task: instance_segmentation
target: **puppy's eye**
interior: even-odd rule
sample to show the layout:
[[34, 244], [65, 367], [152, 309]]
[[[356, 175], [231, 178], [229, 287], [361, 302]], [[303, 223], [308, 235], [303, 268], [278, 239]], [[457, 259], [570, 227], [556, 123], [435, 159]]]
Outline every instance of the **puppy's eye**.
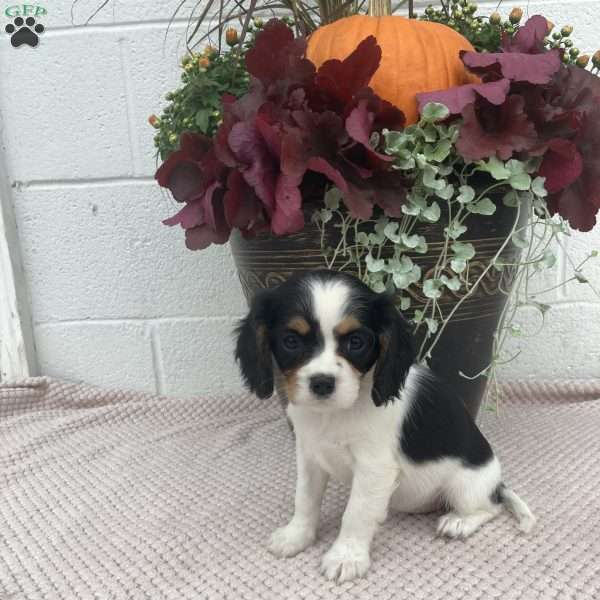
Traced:
[[366, 342], [363, 336], [356, 334], [351, 334], [347, 339], [346, 343], [348, 351], [352, 353], [358, 353], [362, 351], [366, 346]]
[[285, 349], [291, 352], [297, 351], [301, 346], [302, 342], [298, 334], [292, 333], [287, 333], [283, 338], [282, 343]]

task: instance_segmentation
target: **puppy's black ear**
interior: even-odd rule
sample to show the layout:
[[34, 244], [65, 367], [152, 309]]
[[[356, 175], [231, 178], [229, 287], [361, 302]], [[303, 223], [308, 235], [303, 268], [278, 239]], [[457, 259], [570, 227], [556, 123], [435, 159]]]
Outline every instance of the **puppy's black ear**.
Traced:
[[395, 398], [404, 384], [409, 371], [416, 358], [415, 343], [410, 325], [397, 309], [394, 304], [391, 296], [381, 295], [376, 304], [375, 310], [379, 311], [381, 327], [379, 335], [379, 356], [375, 367], [372, 394], [373, 402], [377, 407]]
[[268, 398], [273, 394], [274, 384], [272, 358], [268, 336], [267, 319], [270, 294], [268, 291], [261, 291], [254, 297], [249, 314], [236, 329], [237, 341], [235, 356], [240, 365], [241, 372], [245, 383], [250, 390], [261, 398]]

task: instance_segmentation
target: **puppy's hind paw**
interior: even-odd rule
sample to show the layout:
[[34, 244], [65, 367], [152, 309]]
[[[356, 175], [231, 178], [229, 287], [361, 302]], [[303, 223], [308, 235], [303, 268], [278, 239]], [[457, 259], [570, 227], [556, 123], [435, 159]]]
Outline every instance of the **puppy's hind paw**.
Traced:
[[367, 572], [370, 566], [370, 559], [368, 550], [359, 545], [336, 542], [324, 556], [321, 563], [321, 571], [327, 579], [341, 583], [357, 578], [363, 577]]
[[463, 537], [464, 521], [463, 519], [454, 513], [449, 513], [439, 517], [437, 528], [437, 535], [452, 538], [458, 538]]
[[271, 553], [276, 556], [281, 558], [294, 556], [304, 550], [314, 542], [316, 533], [306, 528], [291, 523], [286, 526], [275, 530], [271, 536], [268, 548]]
[[535, 525], [537, 520], [534, 515], [530, 514], [522, 517], [518, 523], [518, 528], [522, 533], [527, 534], [531, 532]]

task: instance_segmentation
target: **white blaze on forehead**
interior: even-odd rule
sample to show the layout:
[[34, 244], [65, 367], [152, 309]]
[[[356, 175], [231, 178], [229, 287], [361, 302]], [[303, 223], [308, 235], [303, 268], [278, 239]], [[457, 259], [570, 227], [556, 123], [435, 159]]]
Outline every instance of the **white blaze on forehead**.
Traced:
[[344, 318], [350, 297], [350, 291], [346, 283], [341, 281], [317, 281], [311, 282], [311, 287], [314, 318], [319, 323], [321, 331], [326, 341], [330, 338], [333, 338], [333, 330], [340, 322]]
[[[296, 372], [296, 401], [300, 404], [304, 403], [314, 408], [328, 410], [347, 408], [355, 403], [360, 389], [360, 380], [349, 363], [338, 354], [338, 341], [334, 330], [344, 319], [352, 299], [352, 289], [345, 281], [337, 280], [324, 281], [314, 278], [308, 285], [312, 307], [312, 316], [317, 323], [324, 343], [319, 344], [314, 355]], [[316, 375], [326, 375], [335, 377], [335, 390], [325, 401], [321, 398], [317, 398], [311, 390], [311, 378]]]

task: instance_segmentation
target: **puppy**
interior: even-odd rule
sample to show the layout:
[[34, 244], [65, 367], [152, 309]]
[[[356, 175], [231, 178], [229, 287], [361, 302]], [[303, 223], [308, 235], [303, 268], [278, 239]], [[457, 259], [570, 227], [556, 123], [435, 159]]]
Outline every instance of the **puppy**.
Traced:
[[322, 559], [321, 570], [328, 579], [341, 582], [365, 575], [370, 565], [370, 546], [377, 527], [386, 518], [388, 509], [406, 512], [428, 512], [444, 505], [448, 511], [438, 520], [437, 534], [453, 538], [466, 538], [506, 507], [518, 520], [521, 531], [528, 532], [536, 520], [525, 503], [502, 482], [500, 465], [490, 446], [457, 397], [453, 396], [426, 367], [414, 365], [415, 353], [410, 328], [387, 295], [378, 295], [351, 275], [322, 270], [293, 277], [275, 289], [262, 292], [253, 301], [250, 312], [238, 328], [236, 353], [246, 385], [261, 398], [273, 395], [275, 374], [279, 372], [289, 402], [288, 413], [296, 435], [297, 475], [294, 515], [288, 524], [272, 533], [269, 550], [278, 557], [293, 557], [315, 541], [322, 498], [330, 476], [351, 486], [338, 537]]

